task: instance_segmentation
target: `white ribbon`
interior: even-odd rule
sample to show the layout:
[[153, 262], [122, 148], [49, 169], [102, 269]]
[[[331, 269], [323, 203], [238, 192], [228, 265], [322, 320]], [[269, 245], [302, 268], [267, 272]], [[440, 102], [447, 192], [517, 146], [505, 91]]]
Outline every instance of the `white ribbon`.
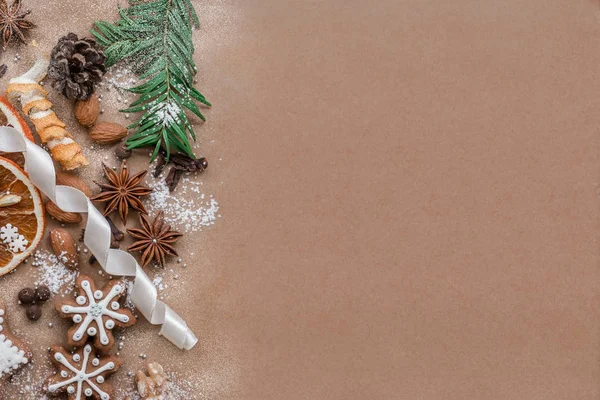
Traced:
[[158, 299], [156, 289], [152, 282], [137, 262], [134, 257], [124, 251], [110, 248], [111, 236], [110, 226], [104, 217], [81, 191], [69, 186], [56, 185], [56, 180], [54, 164], [49, 154], [40, 147], [25, 138], [14, 128], [3, 126], [0, 130], [0, 151], [7, 152], [24, 152], [26, 169], [33, 184], [65, 212], [88, 213], [84, 239], [85, 244], [105, 271], [110, 275], [135, 277], [131, 298], [136, 307], [151, 324], [162, 325], [160, 333], [181, 349], [191, 350], [198, 340], [187, 326], [184, 320], [167, 305]]

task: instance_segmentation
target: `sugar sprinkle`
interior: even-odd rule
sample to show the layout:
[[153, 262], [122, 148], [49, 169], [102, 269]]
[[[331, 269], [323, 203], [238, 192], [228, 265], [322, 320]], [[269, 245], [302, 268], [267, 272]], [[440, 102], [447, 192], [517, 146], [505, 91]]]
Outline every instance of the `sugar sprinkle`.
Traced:
[[45, 250], [37, 250], [32, 257], [33, 258], [32, 265], [39, 268], [36, 269], [36, 279], [39, 284], [48, 286], [51, 292], [55, 294], [62, 293], [66, 293], [71, 290], [78, 275], [77, 271], [70, 269], [63, 264], [55, 254]]
[[[213, 195], [206, 195], [202, 189], [202, 183], [190, 179], [190, 174], [182, 178], [177, 190], [177, 195], [172, 195], [162, 175], [157, 178], [149, 177], [147, 184], [153, 191], [149, 196], [146, 207], [150, 214], [155, 214], [162, 210], [164, 213], [164, 219], [168, 223], [179, 229], [185, 229], [186, 232], [194, 232], [202, 230], [203, 227], [214, 225], [216, 220], [222, 216], [219, 213], [219, 204]], [[188, 193], [193, 194], [190, 199], [186, 199]]]

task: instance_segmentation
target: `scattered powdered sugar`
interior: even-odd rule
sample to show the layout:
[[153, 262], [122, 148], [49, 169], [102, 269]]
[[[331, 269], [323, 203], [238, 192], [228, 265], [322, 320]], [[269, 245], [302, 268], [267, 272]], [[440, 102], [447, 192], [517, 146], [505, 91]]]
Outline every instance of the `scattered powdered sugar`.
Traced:
[[167, 285], [164, 281], [164, 274], [158, 274], [154, 277], [153, 282], [154, 286], [156, 287], [157, 291], [162, 291], [168, 288], [168, 283]]
[[118, 63], [108, 69], [107, 73], [104, 76], [103, 81], [98, 84], [99, 93], [103, 91], [108, 92], [115, 90], [117, 93], [117, 101], [127, 103], [133, 98], [131, 93], [126, 90], [133, 87], [139, 83], [138, 79], [132, 70], [131, 67], [123, 63]]
[[153, 279], [153, 283], [157, 291], [158, 297], [161, 301], [165, 299], [165, 291], [169, 288], [169, 284], [166, 279], [168, 279], [172, 280], [173, 279], [169, 274], [167, 277], [166, 272], [162, 271], [164, 272], [159, 272], [155, 275]]
[[38, 267], [36, 271], [36, 279], [38, 284], [48, 286], [48, 287], [52, 293], [57, 294], [62, 291], [64, 293], [68, 292], [73, 286], [78, 274], [77, 272], [67, 267], [51, 252], [44, 250], [37, 250], [32, 257], [32, 264], [34, 267]]
[[130, 280], [123, 278], [120, 282], [125, 286], [126, 290], [126, 295], [124, 303], [124, 306], [131, 310], [131, 311], [135, 311], [135, 306], [132, 299], [132, 295], [133, 291], [134, 283], [132, 280]]
[[[164, 212], [165, 221], [177, 228], [183, 229], [187, 232], [195, 232], [214, 224], [217, 218], [222, 216], [218, 214], [219, 208], [219, 204], [213, 196], [204, 194], [202, 190], [202, 182], [196, 182], [188, 177], [192, 174], [188, 174], [182, 177], [175, 195], [171, 194], [167, 185], [162, 175], [157, 178], [150, 177], [148, 180], [148, 185], [153, 191], [149, 196], [146, 207], [150, 214], [157, 214], [160, 210]], [[187, 194], [192, 194], [192, 196], [184, 196]]]
[[[34, 368], [34, 363], [29, 363], [16, 374], [11, 377], [9, 385], [20, 394], [19, 395], [18, 400], [51, 400], [45, 394], [41, 394], [44, 381], [40, 380], [40, 376], [51, 376], [53, 369], [49, 364], [37, 363]], [[45, 349], [40, 348], [38, 351], [34, 351], [34, 354], [43, 354]], [[9, 399], [8, 394], [5, 399]]]

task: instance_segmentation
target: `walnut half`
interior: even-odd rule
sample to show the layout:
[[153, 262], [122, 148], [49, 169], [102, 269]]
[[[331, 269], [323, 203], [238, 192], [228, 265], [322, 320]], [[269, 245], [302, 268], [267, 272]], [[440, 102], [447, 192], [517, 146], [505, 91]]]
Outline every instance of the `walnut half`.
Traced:
[[161, 365], [157, 363], [148, 363], [148, 376], [141, 370], [136, 373], [137, 387], [141, 398], [147, 400], [166, 400], [167, 389], [166, 384], [167, 380], [166, 375]]

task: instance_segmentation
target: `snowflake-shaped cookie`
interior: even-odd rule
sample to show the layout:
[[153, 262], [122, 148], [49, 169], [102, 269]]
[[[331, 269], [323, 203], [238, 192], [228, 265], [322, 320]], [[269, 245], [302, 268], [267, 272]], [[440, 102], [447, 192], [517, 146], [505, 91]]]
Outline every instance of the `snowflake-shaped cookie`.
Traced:
[[52, 362], [57, 366], [58, 372], [47, 379], [43, 388], [52, 395], [66, 393], [68, 400], [81, 400], [88, 398], [99, 400], [110, 400], [115, 389], [105, 380], [119, 369], [122, 363], [117, 357], [113, 356], [98, 358], [92, 346], [88, 344], [72, 354], [60, 346], [54, 346], [50, 348]]
[[0, 300], [0, 381], [11, 373], [29, 362], [30, 352], [23, 343], [18, 340], [10, 333], [7, 325], [6, 310], [3, 303]]
[[126, 327], [133, 325], [136, 321], [131, 311], [122, 307], [119, 301], [125, 294], [125, 287], [117, 280], [109, 281], [101, 290], [97, 290], [94, 282], [89, 276], [80, 275], [76, 282], [77, 292], [76, 300], [65, 300], [56, 304], [56, 308], [62, 317], [72, 319], [74, 323], [73, 327], [68, 331], [68, 343], [73, 346], [80, 346], [86, 343], [89, 337], [95, 337], [94, 346], [103, 352], [109, 351], [114, 345], [112, 330], [115, 326]]

